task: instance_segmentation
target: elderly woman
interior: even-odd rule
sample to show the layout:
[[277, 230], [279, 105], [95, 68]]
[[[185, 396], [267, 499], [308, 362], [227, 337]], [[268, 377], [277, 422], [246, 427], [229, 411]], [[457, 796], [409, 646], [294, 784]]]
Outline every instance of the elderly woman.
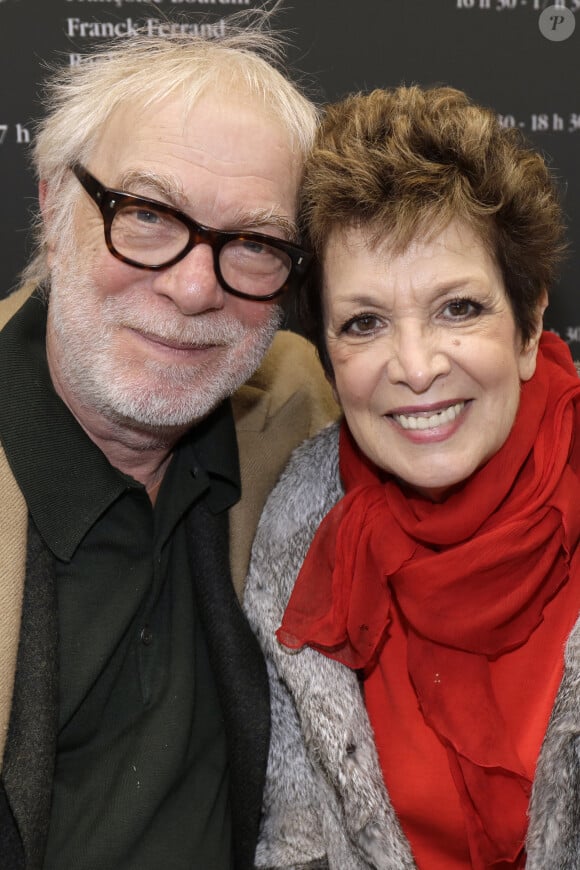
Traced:
[[430, 870], [477, 868], [576, 868], [580, 866], [580, 626], [579, 501], [580, 448], [577, 442], [580, 385], [566, 345], [550, 333], [542, 333], [542, 317], [564, 243], [561, 215], [551, 178], [541, 157], [526, 147], [515, 130], [502, 129], [494, 115], [455, 90], [412, 87], [355, 96], [329, 108], [305, 177], [302, 219], [319, 267], [303, 298], [307, 324], [343, 410], [345, 419], [299, 449], [267, 504], [255, 543], [245, 606], [268, 659], [273, 707], [271, 753], [257, 866], [281, 868], [424, 868]]

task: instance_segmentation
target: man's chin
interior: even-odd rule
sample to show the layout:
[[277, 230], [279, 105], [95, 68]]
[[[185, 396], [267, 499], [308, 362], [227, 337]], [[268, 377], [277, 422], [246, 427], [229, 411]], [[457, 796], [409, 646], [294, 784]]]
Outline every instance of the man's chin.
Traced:
[[165, 396], [159, 401], [154, 397], [148, 396], [146, 402], [141, 395], [136, 401], [112, 402], [107, 409], [103, 409], [104, 414], [113, 422], [124, 427], [160, 435], [169, 435], [174, 436], [176, 432], [182, 431], [204, 420], [226, 397], [229, 393], [213, 395], [210, 401], [191, 402], [191, 395], [188, 401], [168, 403]]

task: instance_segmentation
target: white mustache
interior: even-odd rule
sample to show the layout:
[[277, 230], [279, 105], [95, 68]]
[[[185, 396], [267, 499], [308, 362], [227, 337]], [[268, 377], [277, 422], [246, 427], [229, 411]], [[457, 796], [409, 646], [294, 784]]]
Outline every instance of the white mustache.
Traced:
[[150, 311], [140, 311], [134, 300], [129, 301], [109, 297], [105, 302], [103, 310], [104, 320], [110, 326], [121, 326], [161, 341], [194, 347], [201, 347], [211, 345], [228, 346], [241, 340], [247, 331], [245, 326], [236, 319], [222, 312], [178, 317], [171, 313], [155, 314]]

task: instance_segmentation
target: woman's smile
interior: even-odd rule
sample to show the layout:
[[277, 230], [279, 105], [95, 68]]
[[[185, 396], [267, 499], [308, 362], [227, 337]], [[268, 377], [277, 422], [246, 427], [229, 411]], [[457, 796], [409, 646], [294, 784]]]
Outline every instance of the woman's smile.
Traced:
[[388, 236], [378, 245], [370, 245], [362, 230], [346, 230], [330, 239], [324, 266], [324, 305], [327, 349], [332, 364], [335, 390], [352, 433], [361, 450], [378, 466], [431, 499], [468, 478], [501, 448], [513, 426], [519, 405], [521, 383], [534, 373], [537, 341], [523, 347], [499, 267], [478, 235], [470, 226], [455, 220], [436, 236], [417, 237], [402, 254], [391, 250]]
[[465, 401], [455, 401], [443, 407], [439, 410], [432, 408], [425, 408], [411, 409], [403, 411], [394, 411], [387, 415], [393, 419], [405, 430], [425, 430], [437, 428], [453, 422], [458, 418], [465, 406]]

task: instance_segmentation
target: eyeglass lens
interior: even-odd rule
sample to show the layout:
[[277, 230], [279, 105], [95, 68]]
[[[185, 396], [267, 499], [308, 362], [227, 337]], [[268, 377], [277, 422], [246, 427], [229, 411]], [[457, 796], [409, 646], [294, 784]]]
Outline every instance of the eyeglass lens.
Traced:
[[[145, 266], [161, 266], [180, 254], [189, 242], [190, 235], [188, 227], [174, 216], [148, 206], [128, 204], [117, 211], [111, 224], [111, 243], [118, 253]], [[239, 238], [226, 242], [219, 252], [219, 265], [224, 281], [235, 290], [251, 295], [264, 296], [275, 292], [283, 286], [291, 270], [292, 262], [287, 253], [264, 242]]]

